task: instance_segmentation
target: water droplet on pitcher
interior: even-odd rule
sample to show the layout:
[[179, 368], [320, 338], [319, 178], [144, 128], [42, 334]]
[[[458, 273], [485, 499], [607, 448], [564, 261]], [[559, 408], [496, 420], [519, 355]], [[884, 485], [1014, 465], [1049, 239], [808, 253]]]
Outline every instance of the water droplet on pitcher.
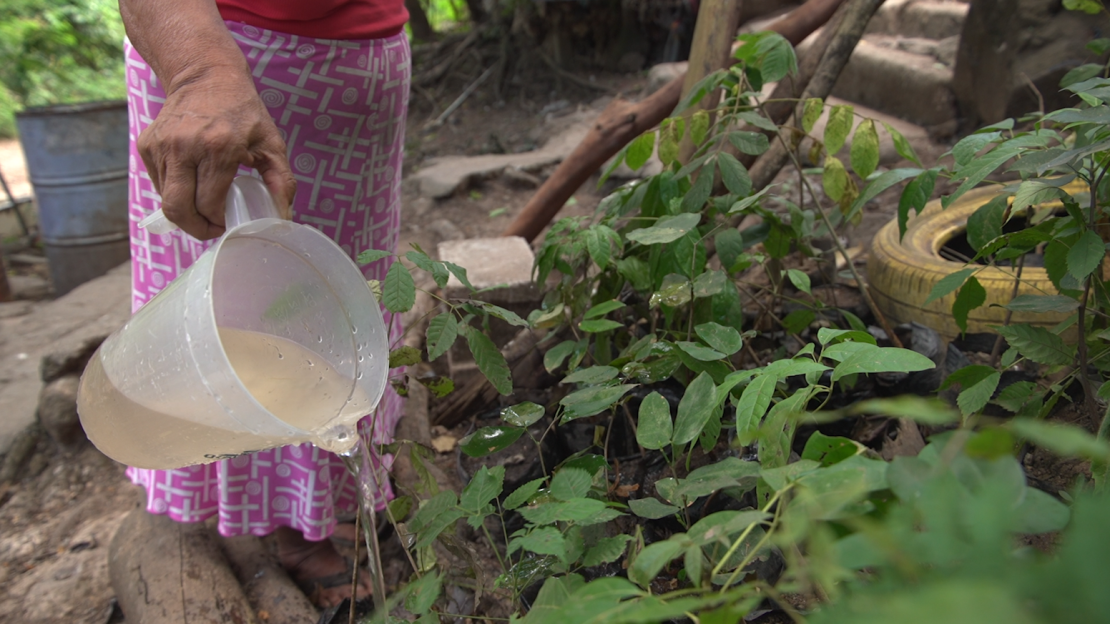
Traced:
[[314, 366], [314, 362], [312, 360], [308, 359], [306, 359], [306, 362], [310, 368]]
[[323, 338], [322, 335], [319, 335], [318, 338], [318, 343], [322, 343], [323, 342]]
[[358, 362], [362, 362], [364, 361], [364, 357], [361, 355], [359, 355], [357, 359], [358, 359]]
[[278, 359], [284, 359], [284, 357], [283, 355], [279, 350], [277, 354]]
[[363, 377], [363, 373], [360, 371], [356, 376], [356, 380], [361, 380]]
[[352, 327], [352, 334], [357, 334], [358, 332], [358, 331], [357, 327]]

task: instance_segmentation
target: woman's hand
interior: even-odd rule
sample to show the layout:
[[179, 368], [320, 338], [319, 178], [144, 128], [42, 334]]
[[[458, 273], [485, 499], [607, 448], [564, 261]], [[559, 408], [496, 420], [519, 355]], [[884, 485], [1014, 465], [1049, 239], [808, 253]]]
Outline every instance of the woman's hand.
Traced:
[[218, 237], [224, 232], [225, 197], [240, 165], [257, 168], [273, 197], [278, 208], [287, 219], [296, 188], [286, 153], [286, 147], [272, 119], [257, 93], [250, 76], [238, 67], [217, 67], [206, 70], [202, 76], [181, 85], [170, 94], [156, 120], [140, 135], [137, 145], [155, 188], [162, 195], [162, 209], [166, 217], [192, 236], [202, 240]]
[[156, 190], [161, 194], [163, 214], [198, 240], [216, 238], [224, 232], [225, 197], [240, 165], [258, 169], [279, 210], [288, 217], [296, 186], [281, 136], [259, 96], [243, 54], [227, 30], [213, 0], [120, 0], [120, 10], [130, 41], [164, 84], [167, 98], [155, 121], [138, 137], [137, 146]]

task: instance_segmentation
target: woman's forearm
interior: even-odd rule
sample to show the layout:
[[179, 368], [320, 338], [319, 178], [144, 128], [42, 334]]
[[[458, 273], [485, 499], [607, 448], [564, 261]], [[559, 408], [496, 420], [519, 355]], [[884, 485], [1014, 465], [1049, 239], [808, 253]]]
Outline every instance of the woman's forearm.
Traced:
[[168, 96], [184, 85], [200, 79], [212, 71], [235, 71], [250, 73], [245, 59], [223, 23], [214, 0], [119, 0], [120, 10], [128, 37], [134, 47], [150, 65], [162, 83]]

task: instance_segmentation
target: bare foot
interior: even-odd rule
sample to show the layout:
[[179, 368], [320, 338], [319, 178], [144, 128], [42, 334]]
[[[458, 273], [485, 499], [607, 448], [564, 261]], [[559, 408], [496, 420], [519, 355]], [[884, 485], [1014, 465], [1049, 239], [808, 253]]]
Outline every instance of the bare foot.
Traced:
[[[301, 532], [282, 526], [277, 531], [278, 554], [280, 562], [290, 575], [305, 591], [316, 605], [325, 608], [336, 605], [351, 596], [351, 574], [347, 560], [340, 555], [329, 540], [315, 542], [306, 540]], [[356, 599], [370, 596], [372, 591], [367, 572], [360, 570]]]

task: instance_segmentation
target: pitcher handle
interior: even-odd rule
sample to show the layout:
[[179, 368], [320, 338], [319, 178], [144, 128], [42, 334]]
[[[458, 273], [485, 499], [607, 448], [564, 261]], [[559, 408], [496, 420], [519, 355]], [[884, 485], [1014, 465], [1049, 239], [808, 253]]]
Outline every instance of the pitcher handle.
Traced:
[[[225, 205], [225, 215], [227, 229], [261, 218], [282, 218], [264, 182], [249, 176], [237, 176], [233, 181], [228, 193]], [[160, 235], [180, 229], [165, 217], [163, 212], [160, 208], [141, 220], [138, 226], [151, 234]]]

